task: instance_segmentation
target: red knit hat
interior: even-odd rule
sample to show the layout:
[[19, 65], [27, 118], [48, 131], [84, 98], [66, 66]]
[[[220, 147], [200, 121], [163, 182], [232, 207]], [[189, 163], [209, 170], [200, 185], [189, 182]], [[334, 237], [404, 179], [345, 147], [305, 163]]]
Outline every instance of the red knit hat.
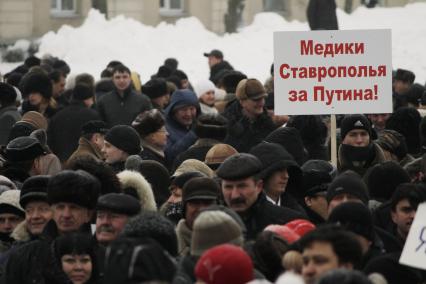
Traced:
[[284, 225], [286, 226], [293, 230], [293, 231], [301, 237], [302, 237], [307, 233], [315, 229], [316, 227], [314, 224], [309, 221], [302, 219], [296, 219]]
[[269, 231], [273, 232], [285, 240], [287, 243], [291, 244], [297, 241], [300, 237], [294, 230], [284, 225], [269, 225], [263, 230], [265, 231]]
[[253, 280], [253, 264], [251, 259], [245, 251], [239, 247], [233, 245], [223, 244], [212, 248], [208, 250], [201, 256], [196, 265], [194, 273], [197, 279], [201, 280], [207, 284], [222, 284], [226, 283], [239, 284], [243, 284]]

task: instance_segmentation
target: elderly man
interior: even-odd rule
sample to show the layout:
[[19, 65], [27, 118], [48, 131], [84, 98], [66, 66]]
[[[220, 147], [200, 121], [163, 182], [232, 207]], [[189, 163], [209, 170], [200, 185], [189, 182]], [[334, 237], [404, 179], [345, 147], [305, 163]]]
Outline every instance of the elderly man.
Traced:
[[221, 186], [224, 199], [227, 206], [239, 214], [247, 228], [247, 239], [254, 239], [267, 225], [274, 224], [284, 224], [295, 219], [304, 219], [303, 215], [293, 210], [283, 207], [277, 206], [267, 201], [263, 188], [263, 182], [259, 175], [262, 170], [262, 165], [258, 158], [250, 154], [236, 154], [226, 159], [218, 169], [217, 174], [222, 180]]
[[98, 242], [104, 245], [107, 245], [116, 239], [124, 228], [130, 218], [136, 215], [142, 210], [139, 201], [135, 198], [129, 195], [121, 193], [110, 193], [99, 197], [96, 207], [96, 238]]

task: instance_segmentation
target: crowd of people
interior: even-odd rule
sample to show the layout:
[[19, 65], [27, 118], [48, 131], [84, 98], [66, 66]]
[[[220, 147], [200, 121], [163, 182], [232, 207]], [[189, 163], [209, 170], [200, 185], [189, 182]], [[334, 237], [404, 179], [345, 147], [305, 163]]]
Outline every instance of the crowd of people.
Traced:
[[425, 87], [415, 82], [414, 72], [398, 68], [393, 74], [393, 112], [384, 114], [355, 114], [338, 116], [338, 141], [337, 166], [330, 163], [329, 116], [308, 115], [290, 116], [274, 114], [273, 65], [267, 82], [248, 77], [225, 60], [222, 52], [217, 49], [204, 53], [211, 71], [209, 79], [191, 83], [174, 58], [168, 58], [148, 82], [141, 82], [139, 74], [118, 61], [109, 62], [97, 80], [90, 74], [72, 74], [66, 61], [50, 56], [27, 58], [23, 64], [6, 74], [0, 88], [0, 284], [42, 283], [46, 284], [189, 283], [210, 284], [281, 283], [426, 284], [425, 271], [400, 264], [399, 259], [419, 204], [426, 200], [425, 174], [426, 120], [422, 115], [426, 99]]

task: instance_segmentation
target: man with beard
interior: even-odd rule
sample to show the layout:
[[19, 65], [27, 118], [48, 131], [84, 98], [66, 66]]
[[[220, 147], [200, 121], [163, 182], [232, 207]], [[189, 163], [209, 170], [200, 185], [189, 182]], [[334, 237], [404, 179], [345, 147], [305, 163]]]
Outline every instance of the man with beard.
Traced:
[[340, 173], [347, 170], [352, 170], [363, 176], [368, 169], [374, 165], [385, 161], [385, 159], [383, 151], [378, 144], [374, 143], [371, 138], [371, 125], [367, 118], [361, 114], [356, 114], [352, 115], [348, 115], [344, 117], [341, 123], [341, 137], [342, 143], [339, 148], [338, 155], [338, 169]]
[[97, 210], [96, 215], [96, 239], [100, 244], [107, 245], [116, 239], [124, 228], [130, 218], [134, 216], [140, 212], [141, 207], [137, 199], [129, 195], [121, 193], [110, 193], [99, 197], [96, 207]]
[[262, 164], [257, 157], [250, 154], [240, 153], [227, 158], [217, 170], [217, 175], [222, 179], [221, 184], [224, 200], [227, 206], [240, 215], [247, 229], [247, 240], [255, 239], [258, 233], [262, 231], [267, 225], [274, 224], [285, 224], [295, 219], [304, 219], [303, 215], [293, 210], [283, 207], [277, 206], [267, 201], [263, 188], [263, 181], [259, 176], [262, 170]]

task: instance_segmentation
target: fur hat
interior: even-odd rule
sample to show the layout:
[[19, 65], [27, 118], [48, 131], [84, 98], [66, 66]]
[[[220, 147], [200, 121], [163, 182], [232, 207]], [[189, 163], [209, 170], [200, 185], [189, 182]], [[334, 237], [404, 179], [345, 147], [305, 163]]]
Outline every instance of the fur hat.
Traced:
[[50, 176], [44, 175], [37, 176], [33, 176], [25, 180], [21, 189], [19, 202], [23, 209], [28, 203], [32, 201], [43, 201], [47, 202], [47, 189], [48, 183], [50, 179]]
[[151, 186], [145, 178], [138, 172], [134, 171], [125, 170], [117, 174], [120, 181], [122, 189], [125, 193], [131, 191], [136, 194], [140, 202], [140, 206], [141, 206], [143, 210], [156, 211], [157, 209], [153, 192]]
[[242, 249], [236, 246], [226, 244], [220, 245], [210, 249], [205, 252], [198, 261], [194, 271], [196, 278], [201, 280], [207, 284], [222, 284], [226, 283], [239, 284], [244, 284], [252, 280], [254, 275], [254, 270], [252, 261], [248, 254]]
[[142, 87], [142, 93], [146, 95], [151, 99], [154, 99], [168, 94], [166, 80], [162, 78], [154, 78], [145, 83]]
[[31, 124], [35, 129], [42, 129], [47, 130], [48, 123], [46, 118], [41, 114], [39, 112], [33, 111], [28, 111], [30, 112], [26, 112], [22, 117], [21, 121], [24, 122]]
[[267, 94], [265, 89], [263, 85], [259, 80], [255, 79], [243, 79], [238, 83], [236, 91], [236, 96], [238, 100], [243, 100], [250, 99], [254, 100], [267, 97]]
[[18, 189], [15, 183], [14, 183], [7, 177], [3, 175], [0, 175], [0, 195], [2, 191], [4, 191], [14, 189]]
[[211, 81], [207, 79], [203, 79], [195, 83], [194, 87], [194, 91], [198, 98], [199, 98], [204, 94], [210, 91], [212, 91], [214, 92], [216, 88], [212, 81]]
[[174, 226], [174, 224], [166, 218], [155, 212], [147, 211], [143, 211], [128, 222], [123, 230], [122, 235], [123, 237], [138, 238], [151, 238], [155, 240], [165, 249], [173, 256], [176, 256], [178, 251], [177, 246], [177, 238]]
[[227, 129], [228, 123], [227, 119], [223, 116], [219, 114], [202, 114], [196, 119], [194, 131], [196, 135], [200, 138], [207, 138], [214, 139], [219, 141], [223, 141], [227, 134]]
[[73, 171], [65, 170], [52, 177], [49, 181], [47, 189], [47, 198], [49, 203], [52, 204], [63, 202], [73, 203], [86, 208], [91, 209], [95, 208], [100, 191], [100, 183], [97, 178], [85, 171], [81, 170]]
[[17, 93], [13, 86], [6, 83], [0, 82], [0, 103], [4, 102], [5, 106], [7, 102], [7, 104], [14, 104], [15, 101], [17, 96]]
[[19, 202], [20, 190], [8, 190], [0, 194], [0, 214], [7, 213], [9, 213], [17, 215], [23, 218], [25, 217], [25, 213], [23, 208], [20, 206]]
[[352, 171], [346, 171], [334, 179], [328, 187], [327, 194], [326, 198], [329, 203], [337, 195], [345, 193], [353, 195], [360, 199], [364, 204], [367, 204], [369, 199], [368, 193], [366, 185], [360, 176], [356, 173]]
[[255, 156], [251, 154], [240, 153], [231, 156], [224, 161], [219, 167], [216, 172], [219, 177], [226, 180], [237, 180], [253, 176], [257, 176], [261, 173], [262, 169], [262, 164], [260, 160]]
[[80, 83], [73, 88], [72, 95], [72, 99], [78, 101], [83, 101], [90, 98], [93, 98], [95, 94], [94, 95], [94, 91], [93, 87], [89, 86], [88, 84]]
[[214, 146], [210, 148], [205, 157], [205, 161], [204, 161], [208, 166], [214, 170], [215, 170], [222, 164], [224, 160], [233, 155], [238, 153], [238, 151], [233, 147], [227, 144], [215, 144]]
[[117, 148], [131, 155], [138, 154], [141, 152], [141, 148], [140, 139], [139, 135], [135, 129], [127, 125], [116, 125], [107, 132], [105, 136], [105, 140]]
[[371, 138], [371, 125], [367, 117], [361, 114], [353, 114], [351, 115], [347, 115], [342, 119], [340, 127], [341, 131], [341, 140], [343, 141], [348, 132], [355, 129], [359, 129], [366, 130], [369, 134]]
[[52, 96], [52, 84], [49, 78], [45, 73], [36, 71], [35, 71], [27, 73], [23, 78], [22, 81], [22, 89], [23, 95], [24, 97], [28, 97], [31, 93], [40, 93], [42, 97], [46, 99], [50, 99]]
[[396, 80], [398, 80], [412, 84], [414, 82], [415, 78], [415, 74], [411, 71], [403, 69], [397, 69], [394, 78]]
[[151, 109], [140, 114], [132, 123], [132, 125], [142, 138], [144, 138], [150, 134], [154, 133], [158, 131], [164, 126], [165, 126], [165, 119], [161, 112], [157, 109]]
[[222, 78], [222, 84], [225, 89], [227, 93], [235, 93], [236, 91], [237, 86], [240, 81], [244, 79], [248, 79], [246, 75], [238, 71], [231, 70], [227, 70]]
[[379, 133], [378, 138], [375, 142], [384, 150], [389, 152], [393, 154], [400, 160], [401, 160], [406, 156], [408, 152], [408, 148], [406, 142], [405, 137], [397, 131], [388, 129], [385, 129]]
[[198, 256], [202, 255], [207, 250], [215, 246], [226, 243], [242, 246], [244, 241], [241, 228], [235, 220], [226, 213], [219, 211], [202, 211], [196, 218], [194, 222], [191, 244], [191, 255]]
[[4, 156], [8, 161], [13, 162], [30, 161], [46, 153], [45, 152], [40, 143], [36, 138], [23, 136], [16, 138], [9, 142], [4, 150]]
[[96, 206], [96, 210], [106, 210], [111, 211], [115, 213], [124, 214], [129, 216], [133, 216], [137, 214], [141, 211], [141, 207], [139, 201], [135, 198], [127, 194], [119, 193], [110, 193], [99, 197]]
[[81, 135], [92, 134], [96, 133], [105, 134], [109, 131], [105, 122], [100, 120], [92, 120], [87, 122], [82, 126]]

